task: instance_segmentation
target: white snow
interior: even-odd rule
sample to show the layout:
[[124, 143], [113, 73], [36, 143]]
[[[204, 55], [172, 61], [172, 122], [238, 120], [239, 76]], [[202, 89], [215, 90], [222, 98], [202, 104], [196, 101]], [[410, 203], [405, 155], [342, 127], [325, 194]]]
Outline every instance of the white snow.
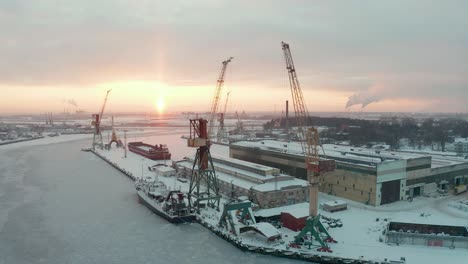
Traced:
[[268, 238], [274, 237], [282, 234], [281, 233], [281, 232], [273, 226], [271, 224], [264, 222], [261, 222], [251, 225], [252, 226], [261, 232]]
[[[354, 163], [365, 165], [366, 164], [376, 164], [380, 163], [384, 160], [393, 160], [408, 159], [431, 156], [432, 158], [432, 167], [437, 167], [453, 165], [468, 162], [466, 159], [445, 152], [427, 151], [420, 152], [404, 150], [405, 151], [389, 151], [383, 150], [378, 153], [374, 150], [365, 148], [347, 146], [331, 144], [323, 144], [323, 148], [320, 146], [319, 154], [339, 159], [344, 158], [348, 159]], [[296, 142], [286, 142], [275, 140], [264, 140], [260, 141], [239, 141], [232, 144], [236, 145], [254, 148], [259, 148], [267, 150], [292, 154], [302, 156], [302, 149], [300, 143]]]
[[[348, 203], [348, 210], [332, 213], [320, 211], [322, 215], [341, 219], [344, 227], [338, 228], [330, 228], [329, 231], [333, 238], [337, 240], [338, 244], [330, 244], [333, 253], [319, 253], [324, 255], [337, 256], [348, 258], [362, 258], [382, 261], [386, 258], [394, 260], [399, 260], [401, 256], [406, 258], [407, 263], [464, 263], [468, 257], [468, 250], [406, 245], [388, 245], [379, 241], [386, 226], [391, 221], [467, 226], [467, 213], [447, 206], [456, 198], [449, 196], [436, 198], [416, 197], [412, 202], [402, 201], [378, 207], [367, 206], [359, 203], [343, 199], [343, 201]], [[149, 174], [153, 173], [147, 170], [147, 166], [156, 164], [154, 162], [132, 153], [128, 153], [128, 159], [123, 158], [123, 150], [114, 148], [110, 151], [102, 151], [102, 153], [125, 169], [132, 171], [136, 176]], [[270, 247], [285, 250], [285, 245], [292, 241], [297, 233], [282, 227], [281, 230], [285, 244], [269, 244], [259, 236], [248, 232], [239, 236], [239, 240], [248, 245]], [[298, 216], [308, 215], [308, 202], [279, 208], [265, 209], [254, 213], [258, 216], [269, 216], [286, 211]], [[222, 209], [218, 212], [211, 208], [204, 208], [201, 213], [204, 220], [213, 226], [217, 226]], [[188, 190], [188, 183], [177, 182], [176, 177], [158, 177], [170, 188]], [[336, 197], [320, 193], [320, 202], [335, 201]], [[218, 178], [229, 177], [221, 173], [217, 172]], [[468, 194], [458, 196], [457, 199], [466, 198]], [[310, 254], [319, 254], [313, 248]], [[246, 184], [238, 182], [242, 181], [238, 178], [236, 184]], [[227, 202], [223, 198], [221, 203]], [[301, 252], [307, 249], [302, 248]], [[288, 250], [298, 250], [292, 248]]]

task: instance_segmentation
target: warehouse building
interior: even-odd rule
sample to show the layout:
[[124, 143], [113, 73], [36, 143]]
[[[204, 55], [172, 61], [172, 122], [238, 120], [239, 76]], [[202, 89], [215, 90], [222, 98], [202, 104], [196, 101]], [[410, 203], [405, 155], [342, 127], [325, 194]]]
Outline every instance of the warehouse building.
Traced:
[[[335, 159], [337, 168], [333, 172], [322, 174], [320, 188], [321, 192], [376, 206], [386, 204], [416, 196], [434, 193], [438, 189], [448, 189], [454, 186], [468, 183], [468, 161], [462, 158], [397, 152], [392, 151], [374, 150], [339, 145], [325, 144], [320, 154], [327, 159]], [[248, 141], [236, 142], [230, 145], [230, 157], [278, 168], [283, 172], [301, 179], [306, 179], [305, 163], [300, 144], [296, 142], [285, 142], [270, 140], [265, 140], [256, 142]]]
[[[244, 196], [257, 205], [260, 209], [277, 207], [306, 202], [308, 199], [308, 182], [285, 174], [280, 173], [279, 169], [240, 160], [229, 158], [221, 158], [213, 157], [213, 162], [218, 180], [221, 193], [230, 197], [236, 198]], [[177, 171], [181, 176], [189, 178], [193, 167], [193, 159], [185, 158], [184, 160], [178, 161], [173, 164]]]

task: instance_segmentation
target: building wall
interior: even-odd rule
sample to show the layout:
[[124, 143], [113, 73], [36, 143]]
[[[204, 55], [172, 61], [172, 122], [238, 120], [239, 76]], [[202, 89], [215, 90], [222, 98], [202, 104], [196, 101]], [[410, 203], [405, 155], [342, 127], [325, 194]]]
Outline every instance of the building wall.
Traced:
[[298, 203], [307, 202], [308, 200], [308, 186], [304, 187], [291, 189], [284, 189], [275, 191], [265, 192], [260, 192], [255, 190], [251, 193], [252, 199], [253, 197], [254, 202], [258, 204], [260, 208], [271, 208], [289, 205]]
[[318, 189], [322, 192], [341, 197], [371, 205], [375, 205], [376, 201], [376, 176], [374, 175], [361, 172], [357, 172], [345, 169], [342, 167], [333, 172], [325, 174], [321, 178], [321, 184]]
[[407, 165], [406, 169], [407, 175], [407, 180], [411, 180], [420, 178], [425, 177], [431, 174], [431, 167], [432, 157], [422, 157], [420, 158], [416, 158], [407, 160]]
[[[375, 166], [358, 164], [354, 164], [344, 156], [336, 159], [337, 169], [333, 172], [321, 176], [321, 184], [318, 189], [322, 192], [327, 193], [352, 200], [373, 205], [380, 205], [382, 200], [381, 188], [384, 183], [393, 185], [395, 181], [399, 181], [399, 195], [398, 200], [404, 200], [408, 198], [410, 188], [421, 187], [421, 193], [424, 194], [427, 186], [447, 181], [450, 185], [454, 185], [454, 179], [458, 177], [468, 177], [468, 163], [454, 165], [435, 168], [431, 168], [432, 161], [432, 157], [421, 157], [404, 160], [389, 161], [385, 161]], [[301, 179], [306, 179], [306, 172], [304, 163], [300, 157], [291, 155], [285, 152], [278, 152], [260, 149], [260, 148], [230, 145], [230, 157], [279, 168], [284, 172]]]
[[[300, 187], [294, 186], [289, 189], [285, 188], [278, 190], [262, 192], [253, 189], [253, 188], [242, 187], [234, 185], [229, 182], [224, 181], [218, 178], [219, 187], [220, 192], [225, 195], [231, 197], [247, 196], [262, 209], [267, 208], [271, 208], [288, 205], [305, 202], [308, 202], [308, 186]], [[185, 177], [190, 178], [190, 174], [191, 168], [187, 168], [179, 165], [179, 173]], [[252, 182], [251, 187], [256, 185], [259, 183]], [[231, 175], [235, 175], [235, 173], [230, 172]], [[224, 174], [227, 170], [223, 170]]]
[[458, 142], [454, 143], [455, 152], [460, 153], [468, 153], [468, 142]]
[[433, 182], [438, 184], [442, 181], [447, 181], [450, 185], [454, 185], [454, 178], [461, 176], [468, 176], [468, 163], [458, 164], [454, 165], [446, 166], [430, 169], [428, 176], [409, 179], [407, 181], [409, 185], [414, 185], [426, 183], [431, 183]]
[[298, 178], [306, 180], [307, 174], [305, 167], [305, 163], [303, 158], [296, 156], [292, 156], [286, 153], [283, 153], [272, 151], [263, 150], [258, 148], [249, 148], [235, 145], [231, 145], [229, 149], [230, 149], [230, 157], [242, 160], [260, 164], [273, 167], [278, 168], [283, 172]]
[[306, 221], [307, 217], [297, 218], [290, 214], [286, 212], [282, 212], [281, 215], [280, 219], [283, 226], [289, 229], [297, 232], [298, 231], [302, 230], [305, 226]]
[[405, 192], [406, 188], [406, 184], [407, 170], [406, 172], [407, 164], [407, 160], [398, 160], [394, 161], [385, 161], [377, 165], [376, 169], [377, 169], [377, 182], [376, 190], [377, 188], [376, 196], [376, 200], [375, 205], [382, 205], [382, 195], [384, 195], [382, 189], [383, 183], [397, 181], [399, 186], [400, 193], [398, 195], [394, 195], [397, 197], [396, 201], [406, 199]]
[[427, 235], [410, 233], [398, 232], [387, 232], [387, 243], [404, 244], [416, 245], [431, 246], [443, 247], [454, 248], [463, 248], [468, 249], [468, 238], [464, 237], [441, 236], [439, 235]]

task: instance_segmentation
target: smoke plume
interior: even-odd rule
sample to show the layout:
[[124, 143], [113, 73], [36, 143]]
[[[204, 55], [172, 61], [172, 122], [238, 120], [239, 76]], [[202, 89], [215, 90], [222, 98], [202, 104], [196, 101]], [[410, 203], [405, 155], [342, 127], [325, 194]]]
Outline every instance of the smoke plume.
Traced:
[[380, 96], [376, 95], [373, 95], [367, 92], [363, 93], [356, 93], [349, 97], [347, 102], [345, 108], [348, 108], [355, 105], [361, 105], [361, 108], [364, 108], [370, 104], [373, 103], [377, 102], [381, 100]]
[[73, 106], [77, 108], [78, 108], [78, 106], [77, 102], [73, 99], [64, 99], [63, 102], [64, 104], [68, 104]]

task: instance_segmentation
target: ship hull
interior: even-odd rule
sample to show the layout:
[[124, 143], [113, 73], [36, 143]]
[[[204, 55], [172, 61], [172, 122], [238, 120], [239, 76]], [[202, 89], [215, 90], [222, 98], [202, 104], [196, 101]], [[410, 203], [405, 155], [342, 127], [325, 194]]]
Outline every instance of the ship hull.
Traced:
[[[142, 142], [132, 142], [128, 144], [128, 150], [134, 153], [152, 160], [167, 160], [171, 158], [171, 154], [169, 151], [161, 150], [156, 149], [155, 146], [150, 145]], [[147, 149], [142, 149], [145, 148]]]
[[175, 224], [188, 223], [194, 222], [196, 217], [192, 214], [184, 216], [173, 216], [168, 214], [164, 212], [160, 206], [150, 198], [142, 191], [138, 189], [137, 193], [139, 198], [139, 201], [156, 214], [162, 217], [168, 221]]

